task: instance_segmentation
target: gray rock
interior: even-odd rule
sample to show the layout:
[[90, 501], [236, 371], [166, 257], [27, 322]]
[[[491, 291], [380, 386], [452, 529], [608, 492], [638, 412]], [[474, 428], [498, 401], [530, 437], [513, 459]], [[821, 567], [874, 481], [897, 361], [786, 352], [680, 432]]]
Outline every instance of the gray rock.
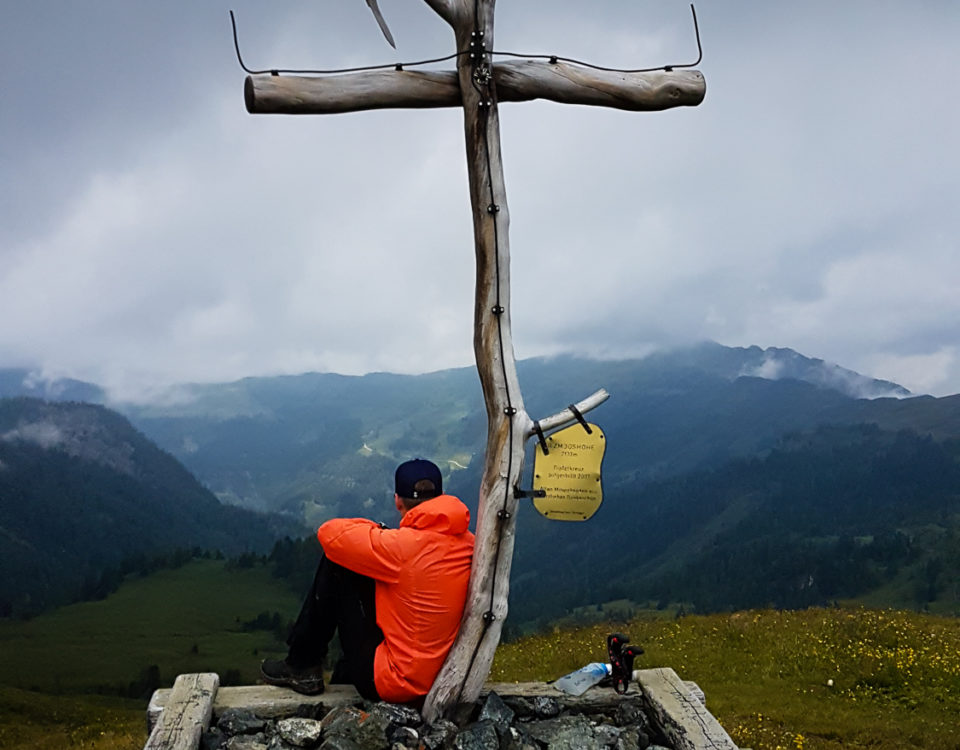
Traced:
[[314, 719], [302, 718], [288, 718], [279, 720], [276, 726], [279, 736], [286, 742], [297, 747], [313, 747], [319, 743], [323, 732], [321, 722]]
[[558, 716], [561, 711], [561, 707], [558, 701], [551, 697], [545, 696], [537, 696], [532, 700], [535, 715], [540, 718], [550, 718]]
[[490, 721], [483, 721], [470, 725], [456, 735], [453, 746], [457, 750], [499, 750], [500, 746], [499, 738], [494, 724]]
[[200, 746], [200, 750], [222, 750], [226, 744], [227, 736], [219, 729], [215, 725], [201, 735]]
[[333, 736], [325, 739], [317, 750], [361, 750], [360, 745], [351, 739], [343, 736]]
[[338, 738], [348, 740], [362, 750], [380, 750], [391, 745], [386, 734], [390, 728], [390, 720], [382, 713], [372, 713], [348, 706], [336, 708], [329, 712], [320, 723], [324, 740]]
[[424, 728], [421, 733], [421, 739], [424, 750], [450, 750], [459, 731], [458, 727], [451, 721], [444, 719], [440, 719]]
[[261, 733], [250, 735], [240, 735], [234, 736], [228, 739], [225, 745], [225, 750], [269, 750], [266, 736]]
[[487, 697], [481, 710], [478, 721], [489, 721], [493, 723], [496, 728], [502, 732], [506, 730], [514, 719], [515, 713], [512, 709], [508, 707], [496, 692], [491, 692]]
[[540, 747], [536, 741], [526, 730], [513, 727], [509, 727], [506, 732], [500, 735], [500, 750], [540, 750]]
[[645, 750], [650, 746], [649, 738], [646, 733], [636, 727], [624, 727], [621, 731], [616, 743], [616, 750]]
[[614, 718], [617, 725], [622, 727], [630, 725], [637, 725], [646, 726], [646, 718], [640, 698], [628, 699], [619, 702], [616, 709]]
[[217, 727], [226, 735], [254, 734], [264, 730], [268, 724], [267, 720], [257, 717], [252, 711], [245, 709], [231, 708], [223, 711], [218, 720]]
[[[202, 735], [199, 750], [390, 750], [669, 750], [668, 743], [653, 727], [642, 706], [642, 698], [635, 696], [625, 697], [603, 711], [583, 715], [564, 708], [556, 699], [545, 696], [501, 698], [497, 693], [489, 693], [482, 704], [463, 704], [459, 715], [461, 727], [471, 716], [479, 718], [461, 730], [451, 721], [443, 719], [425, 726], [419, 713], [408, 706], [386, 703], [364, 702], [365, 711], [353, 706], [341, 706], [330, 711], [318, 721], [322, 708], [311, 706], [313, 714], [303, 711], [275, 722], [259, 718], [249, 709], [230, 709], [219, 715], [217, 724]], [[651, 736], [661, 744], [650, 745]]]
[[353, 737], [363, 750], [381, 750], [390, 744], [388, 734], [392, 727], [389, 719], [382, 714], [368, 713], [360, 722], [357, 734]]
[[420, 745], [420, 735], [418, 731], [411, 727], [392, 727], [388, 733], [388, 738], [391, 748], [395, 746], [399, 746], [413, 750], [418, 750]]
[[375, 704], [370, 710], [370, 713], [381, 716], [387, 719], [392, 727], [417, 727], [423, 722], [420, 713], [416, 710], [408, 706], [383, 702]]
[[343, 737], [356, 741], [361, 722], [370, 715], [357, 708], [350, 706], [341, 706], [333, 709], [322, 719], [320, 723], [324, 739], [331, 737]]
[[586, 748], [602, 747], [595, 736], [593, 723], [586, 717], [578, 714], [549, 720], [530, 722], [524, 726], [534, 738], [549, 750], [582, 750]]
[[512, 696], [504, 699], [504, 702], [513, 710], [518, 718], [524, 718], [536, 715], [534, 706], [532, 702], [524, 697], [520, 696]]
[[593, 732], [596, 739], [599, 744], [605, 747], [615, 747], [622, 731], [621, 729], [606, 723], [602, 723], [597, 725], [593, 728]]

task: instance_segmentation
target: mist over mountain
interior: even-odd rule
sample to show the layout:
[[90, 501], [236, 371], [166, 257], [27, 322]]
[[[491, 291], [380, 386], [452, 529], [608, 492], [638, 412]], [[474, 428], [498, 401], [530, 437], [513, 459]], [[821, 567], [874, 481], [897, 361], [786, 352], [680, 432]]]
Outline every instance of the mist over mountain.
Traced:
[[[547, 522], [527, 506], [521, 507], [514, 574], [515, 616], [527, 619], [557, 614], [588, 602], [628, 595], [680, 599], [707, 609], [759, 603], [800, 606], [842, 596], [859, 596], [900, 579], [893, 601], [931, 602], [941, 595], [938, 581], [954, 569], [944, 546], [956, 529], [957, 491], [951, 471], [960, 430], [960, 397], [911, 396], [907, 390], [786, 349], [730, 348], [710, 343], [635, 360], [601, 361], [564, 356], [521, 361], [517, 366], [527, 410], [535, 418], [546, 416], [604, 386], [612, 398], [588, 416], [605, 431], [608, 446], [603, 468], [604, 504], [588, 524]], [[327, 374], [249, 378], [231, 383], [177, 386], [155, 403], [120, 406], [137, 429], [182, 463], [224, 503], [283, 514], [313, 527], [333, 516], [365, 516], [394, 523], [392, 479], [396, 464], [413, 456], [431, 457], [442, 467], [446, 488], [475, 510], [486, 434], [486, 419], [478, 377], [473, 367], [410, 376], [379, 373], [356, 377]], [[71, 457], [123, 472], [124, 452], [100, 450], [92, 436], [83, 448], [74, 440]], [[61, 422], [55, 430], [40, 424], [10, 426], [8, 434], [38, 446], [64, 445]], [[802, 523], [809, 513], [825, 519], [822, 508], [846, 508], [842, 525]], [[878, 513], [867, 497], [873, 493], [904, 512]], [[727, 570], [731, 586], [704, 583], [717, 570]], [[890, 465], [906, 467], [895, 483], [880, 471]], [[522, 484], [529, 487], [533, 460], [529, 455]], [[938, 471], [935, 482], [912, 465]], [[0, 387], [15, 387], [16, 376], [7, 375]]]
[[300, 525], [223, 505], [180, 464], [134, 429], [124, 417], [99, 405], [47, 402], [30, 398], [0, 399], [0, 567], [5, 572], [0, 583], [0, 615], [32, 612], [94, 594], [104, 583], [104, 573], [135, 562], [143, 568], [151, 558], [178, 549], [199, 548], [237, 554], [246, 551], [267, 551], [278, 536], [299, 532]]
[[[183, 462], [225, 502], [297, 514], [312, 524], [334, 515], [354, 514], [388, 506], [393, 465], [412, 455], [431, 455], [442, 467], [450, 485], [471, 502], [476, 497], [487, 424], [478, 379], [473, 367], [412, 376], [377, 374], [355, 377], [326, 374], [244, 379], [231, 384], [180, 387], [173, 403], [126, 407], [126, 412], [142, 431]], [[858, 393], [907, 395], [905, 389], [782, 349], [738, 349], [705, 344], [636, 360], [600, 361], [570, 357], [540, 358], [519, 362], [518, 372], [528, 411], [534, 417], [548, 415], [603, 386], [611, 393], [611, 399], [590, 416], [606, 430], [609, 448], [604, 469], [607, 484], [644, 482], [750, 455], [773, 445], [786, 431], [812, 428], [821, 423], [870, 421], [883, 418], [886, 399], [861, 401]]]
[[909, 390], [895, 383], [869, 377], [821, 359], [806, 357], [789, 348], [761, 348], [757, 346], [745, 348], [731, 348], [708, 342], [698, 346], [655, 353], [646, 359], [651, 367], [656, 363], [662, 368], [671, 369], [693, 368], [733, 380], [739, 377], [753, 377], [771, 380], [797, 380], [825, 389], [833, 390], [853, 398], [871, 399], [892, 397], [901, 398], [912, 395]]
[[[478, 487], [486, 425], [478, 377], [473, 367], [412, 376], [377, 373], [359, 377], [328, 374], [251, 378], [225, 384], [183, 385], [171, 389], [156, 403], [116, 405], [149, 437], [183, 463], [224, 502], [260, 510], [281, 511], [304, 519], [312, 525], [334, 515], [366, 513], [388, 505], [393, 465], [412, 455], [430, 455], [442, 466], [450, 486], [471, 502]], [[611, 400], [590, 416], [606, 430], [610, 446], [604, 467], [607, 485], [649, 481], [751, 455], [770, 447], [783, 433], [827, 423], [877, 422], [888, 427], [912, 426], [921, 411], [918, 399], [892, 400], [910, 395], [905, 389], [787, 349], [732, 348], [706, 343], [692, 347], [654, 354], [640, 360], [598, 361], [565, 356], [521, 361], [517, 367], [528, 411], [534, 417], [550, 414], [602, 386], [611, 393]], [[104, 395], [97, 386], [67, 381], [41, 382], [24, 371], [2, 371], [0, 396], [45, 391], [50, 398]]]
[[54, 401], [69, 401], [95, 403], [104, 403], [107, 395], [100, 386], [69, 378], [46, 378], [36, 371], [20, 368], [0, 369], [0, 398], [19, 397], [28, 397]]

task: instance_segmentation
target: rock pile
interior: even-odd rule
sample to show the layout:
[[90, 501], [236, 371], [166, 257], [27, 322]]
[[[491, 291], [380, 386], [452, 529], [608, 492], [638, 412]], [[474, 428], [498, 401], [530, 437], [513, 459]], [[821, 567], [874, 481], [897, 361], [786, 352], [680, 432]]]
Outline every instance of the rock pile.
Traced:
[[639, 696], [626, 697], [614, 706], [589, 714], [565, 709], [552, 697], [511, 697], [504, 701], [494, 691], [467, 713], [462, 726], [443, 719], [426, 725], [417, 711], [408, 707], [385, 703], [365, 704], [365, 710], [351, 706], [337, 707], [322, 716], [299, 716], [273, 720], [263, 719], [246, 709], [226, 709], [202, 737], [200, 750], [299, 750], [304, 747], [325, 750], [577, 750], [607, 748], [614, 750], [669, 750], [663, 737], [659, 737], [643, 712]]

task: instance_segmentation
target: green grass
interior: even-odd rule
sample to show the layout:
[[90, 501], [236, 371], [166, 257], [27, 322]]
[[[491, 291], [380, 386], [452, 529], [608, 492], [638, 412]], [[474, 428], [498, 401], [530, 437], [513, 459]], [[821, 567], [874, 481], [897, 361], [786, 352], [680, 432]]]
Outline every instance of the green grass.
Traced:
[[[490, 679], [508, 681], [549, 680], [605, 656], [605, 635], [619, 629], [646, 649], [637, 667], [668, 666], [705, 689], [708, 706], [739, 745], [760, 750], [863, 748], [960, 748], [960, 620], [891, 610], [813, 609], [799, 612], [762, 611], [665, 619], [666, 612], [644, 613], [627, 622], [558, 627], [552, 632], [500, 645]], [[21, 750], [45, 748], [86, 748], [94, 750], [137, 750], [143, 746], [146, 701], [91, 695], [99, 690], [123, 691], [148, 665], [157, 665], [166, 686], [181, 672], [236, 670], [243, 682], [254, 682], [260, 658], [283, 652], [270, 632], [242, 632], [238, 624], [268, 610], [292, 617], [300, 603], [262, 567], [234, 570], [217, 561], [196, 561], [186, 566], [128, 582], [106, 600], [68, 606], [26, 622], [0, 621], [0, 697], [0, 747]], [[599, 613], [609, 619], [636, 606], [622, 601]]]
[[82, 748], [86, 750], [141, 750], [146, 740], [146, 723], [143, 701], [97, 696], [51, 696], [4, 687], [0, 687], [0, 747], [10, 750], [58, 750], [62, 748]]
[[170, 686], [179, 672], [217, 671], [221, 676], [234, 669], [244, 681], [254, 681], [261, 657], [281, 652], [282, 646], [266, 631], [243, 632], [238, 625], [264, 611], [279, 611], [284, 618], [293, 618], [300, 607], [296, 598], [263, 567], [229, 570], [223, 561], [202, 560], [125, 583], [117, 592], [102, 601], [70, 605], [27, 621], [0, 620], [0, 684], [20, 689], [53, 693], [121, 692], [150, 665], [158, 666], [162, 684]]
[[960, 620], [897, 611], [813, 609], [799, 612], [756, 611], [726, 615], [690, 616], [671, 621], [638, 618], [626, 623], [564, 629], [500, 646], [490, 679], [523, 681], [555, 678], [588, 662], [605, 660], [605, 635], [613, 629], [622, 630], [647, 651], [638, 661], [638, 667], [669, 666], [704, 689], [710, 709], [739, 745], [759, 750], [849, 748], [960, 748]]

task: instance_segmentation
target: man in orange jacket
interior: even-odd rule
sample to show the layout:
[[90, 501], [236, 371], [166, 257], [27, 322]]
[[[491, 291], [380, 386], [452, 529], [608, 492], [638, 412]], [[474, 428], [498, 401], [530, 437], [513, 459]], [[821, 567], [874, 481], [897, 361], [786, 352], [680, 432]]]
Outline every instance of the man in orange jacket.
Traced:
[[315, 694], [323, 691], [322, 666], [329, 642], [338, 631], [343, 653], [333, 672], [332, 683], [352, 683], [365, 698], [401, 703], [421, 700], [429, 691], [456, 636], [466, 599], [475, 537], [469, 530], [469, 511], [458, 498], [443, 494], [440, 470], [430, 461], [416, 459], [401, 464], [396, 470], [394, 503], [402, 518], [398, 530], [387, 529], [367, 519], [333, 519], [317, 529], [323, 552], [313, 585], [288, 639], [289, 652], [285, 660], [264, 660], [260, 669], [266, 683], [288, 686], [301, 693]]

